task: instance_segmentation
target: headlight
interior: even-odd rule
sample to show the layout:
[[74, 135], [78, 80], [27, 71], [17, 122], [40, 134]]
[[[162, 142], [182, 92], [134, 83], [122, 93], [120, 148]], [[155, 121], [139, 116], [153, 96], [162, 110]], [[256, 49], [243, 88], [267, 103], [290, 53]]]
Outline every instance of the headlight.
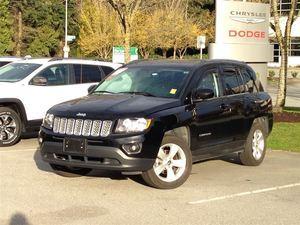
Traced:
[[48, 129], [52, 129], [53, 127], [54, 115], [52, 114], [48, 114], [48, 112], [43, 120], [43, 124], [42, 126]]
[[118, 133], [128, 133], [141, 132], [149, 128], [149, 127], [151, 123], [151, 119], [137, 118], [133, 119], [119, 119], [118, 122], [115, 132]]

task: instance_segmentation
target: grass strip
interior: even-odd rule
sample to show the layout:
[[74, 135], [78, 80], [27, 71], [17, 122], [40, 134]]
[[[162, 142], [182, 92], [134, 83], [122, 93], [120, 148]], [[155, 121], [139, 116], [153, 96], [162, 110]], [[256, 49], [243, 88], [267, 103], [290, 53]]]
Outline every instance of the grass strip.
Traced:
[[268, 138], [268, 148], [270, 148], [273, 150], [283, 150], [296, 152], [300, 152], [300, 123], [292, 123], [281, 122], [277, 123], [274, 123], [274, 126], [272, 131], [269, 137]]

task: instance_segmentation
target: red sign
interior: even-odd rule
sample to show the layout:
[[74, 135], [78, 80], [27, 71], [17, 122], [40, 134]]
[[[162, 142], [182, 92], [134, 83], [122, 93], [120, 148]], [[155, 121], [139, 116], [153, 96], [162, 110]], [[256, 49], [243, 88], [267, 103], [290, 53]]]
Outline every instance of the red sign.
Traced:
[[266, 32], [259, 31], [243, 30], [229, 30], [229, 37], [233, 37], [248, 38], [253, 38], [264, 39], [266, 36]]

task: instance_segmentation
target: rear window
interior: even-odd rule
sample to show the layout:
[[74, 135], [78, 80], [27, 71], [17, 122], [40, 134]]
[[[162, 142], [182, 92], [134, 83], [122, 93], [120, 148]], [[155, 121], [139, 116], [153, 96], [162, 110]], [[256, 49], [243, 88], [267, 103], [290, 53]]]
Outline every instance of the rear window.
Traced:
[[231, 67], [224, 67], [222, 75], [224, 84], [225, 92], [226, 95], [230, 95], [242, 93], [243, 89], [243, 86], [235, 68]]
[[239, 71], [241, 71], [241, 74], [245, 88], [245, 92], [254, 93], [252, 92], [257, 92], [256, 86], [255, 85], [255, 81], [252, 79], [251, 72], [250, 70], [243, 68]]
[[110, 74], [110, 73], [114, 71], [114, 69], [110, 67], [105, 66], [101, 66], [102, 69], [105, 75], [106, 76]]
[[75, 76], [76, 83], [97, 83], [101, 81], [101, 72], [99, 67], [95, 65], [88, 65], [74, 64], [74, 68]]

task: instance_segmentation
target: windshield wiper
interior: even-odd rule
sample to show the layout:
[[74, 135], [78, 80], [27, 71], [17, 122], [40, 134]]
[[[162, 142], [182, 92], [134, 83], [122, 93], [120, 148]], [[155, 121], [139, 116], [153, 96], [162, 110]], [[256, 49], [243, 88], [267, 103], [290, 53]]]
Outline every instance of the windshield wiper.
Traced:
[[97, 93], [103, 93], [116, 94], [115, 92], [105, 91], [93, 91], [92, 94]]
[[135, 91], [137, 92], [120, 92], [118, 93], [127, 94], [142, 95], [152, 97], [158, 97], [148, 92], [141, 92]]

